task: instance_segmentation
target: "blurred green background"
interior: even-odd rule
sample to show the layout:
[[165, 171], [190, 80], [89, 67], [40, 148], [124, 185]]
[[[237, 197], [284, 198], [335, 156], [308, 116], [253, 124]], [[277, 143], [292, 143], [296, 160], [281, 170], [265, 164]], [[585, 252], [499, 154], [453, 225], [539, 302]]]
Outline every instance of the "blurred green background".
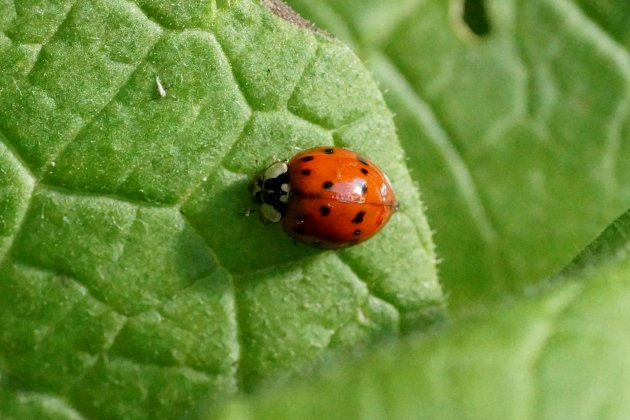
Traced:
[[410, 0], [326, 1], [288, 0], [295, 9], [353, 47], [377, 79], [393, 113], [411, 173], [422, 191], [440, 260], [440, 277], [452, 309], [457, 311], [519, 291], [558, 271], [630, 205], [630, 62], [628, 52], [630, 44], [630, 3], [624, 1]]

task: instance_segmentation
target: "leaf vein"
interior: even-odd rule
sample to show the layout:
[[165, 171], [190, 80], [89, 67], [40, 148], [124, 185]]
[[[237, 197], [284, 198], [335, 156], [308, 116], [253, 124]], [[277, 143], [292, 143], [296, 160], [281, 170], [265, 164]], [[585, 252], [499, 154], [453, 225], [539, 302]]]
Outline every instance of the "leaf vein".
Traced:
[[146, 201], [132, 199], [121, 195], [101, 192], [93, 192], [70, 189], [65, 187], [40, 182], [41, 187], [53, 193], [73, 197], [78, 197], [88, 199], [93, 199], [97, 198], [106, 199], [139, 208], [160, 209], [175, 209], [178, 207], [174, 205], [165, 205], [161, 203], [157, 203]]
[[228, 277], [230, 285], [232, 302], [234, 310], [233, 319], [236, 330], [235, 333], [235, 337], [237, 349], [236, 362], [237, 367], [234, 376], [237, 382], [237, 386], [239, 390], [243, 390], [244, 379], [244, 375], [240, 361], [243, 359], [243, 353], [245, 348], [243, 340], [243, 334], [239, 315], [240, 313], [238, 303], [236, 277], [226, 268], [225, 268], [210, 246], [192, 223], [184, 215], [183, 218], [188, 226], [200, 239], [205, 246], [208, 253], [213, 256], [214, 260], [217, 265], [217, 270], [223, 270]]
[[358, 274], [353, 265], [352, 262], [349, 261], [342, 255], [335, 254], [340, 261], [351, 271], [356, 279], [363, 284], [364, 284], [369, 293], [372, 297], [381, 301], [385, 304], [392, 307], [396, 312], [399, 315], [397, 325], [400, 331], [401, 323], [400, 308], [389, 298], [383, 293], [375, 289], [369, 282], [365, 280]]
[[613, 51], [618, 64], [624, 63], [623, 68], [626, 73], [626, 76], [630, 77], [630, 68], [627, 67], [630, 62], [630, 55], [627, 49], [607, 31], [595, 20], [578, 7], [577, 3], [564, 0], [546, 0], [550, 6], [555, 8], [569, 18], [571, 22], [575, 24], [575, 28], [584, 33], [590, 35], [595, 42], [600, 42], [606, 46], [605, 51]]
[[245, 91], [242, 87], [242, 84], [237, 77], [232, 60], [227, 53], [226, 49], [221, 43], [219, 39], [215, 37], [216, 43], [222, 56], [223, 56], [227, 65], [229, 69], [230, 73], [232, 79], [236, 85], [245, 103], [249, 108], [251, 110], [255, 109], [249, 101]]
[[82, 127], [69, 139], [62, 142], [57, 152], [42, 165], [40, 170], [40, 174], [44, 174], [51, 165], [55, 161], [88, 129], [93, 121], [102, 114], [105, 109], [107, 109], [110, 104], [112, 104], [131, 80], [141, 66], [145, 64], [153, 49], [160, 41], [164, 35], [164, 31], [154, 42], [150, 48], [148, 48], [146, 53], [143, 58], [136, 63], [134, 69], [130, 71], [127, 77], [113, 93], [110, 99], [88, 118], [83, 123]]
[[19, 402], [22, 403], [38, 402], [43, 407], [45, 407], [50, 414], [54, 413], [69, 420], [77, 420], [88, 419], [74, 406], [70, 405], [66, 399], [58, 395], [36, 391], [25, 390], [18, 388], [17, 391], [14, 387], [14, 392]]
[[569, 23], [577, 33], [582, 34], [594, 44], [599, 46], [598, 50], [607, 52], [625, 79], [625, 89], [624, 96], [620, 99], [616, 110], [611, 114], [601, 160], [601, 167], [608, 195], [616, 194], [617, 182], [615, 174], [622, 137], [623, 126], [630, 112], [630, 55], [625, 47], [610, 33], [576, 4], [566, 0], [560, 1], [546, 1], [550, 6], [555, 8], [558, 12], [566, 17]]
[[126, 318], [128, 316], [119, 311], [111, 305], [106, 302], [102, 297], [99, 297], [98, 293], [87, 285], [76, 275], [58, 267], [46, 267], [40, 264], [22, 259], [16, 256], [15, 258], [15, 262], [21, 265], [46, 273], [61, 277], [65, 280], [69, 281], [80, 289], [86, 292], [88, 296], [104, 306], [112, 310], [116, 315]]
[[117, 355], [101, 354], [100, 357], [107, 360], [109, 362], [117, 362], [129, 364], [140, 367], [173, 371], [188, 374], [192, 373], [199, 376], [202, 379], [206, 381], [211, 381], [211, 375], [204, 371], [188, 366], [180, 366], [163, 364], [153, 363], [149, 363], [134, 359]]
[[385, 55], [381, 55], [375, 59], [387, 74], [387, 83], [389, 87], [400, 95], [409, 109], [414, 112], [414, 117], [420, 125], [426, 128], [429, 140], [444, 158], [448, 168], [453, 176], [456, 184], [463, 197], [472, 219], [483, 238], [488, 243], [496, 242], [498, 235], [491, 221], [487, 210], [484, 206], [471, 171], [463, 157], [456, 147], [443, 125], [439, 120], [436, 114], [431, 108], [429, 103], [421, 98], [402, 71], [391, 58]]
[[23, 204], [22, 214], [17, 221], [17, 225], [12, 236], [9, 239], [9, 241], [2, 255], [0, 255], [0, 267], [3, 266], [7, 258], [11, 253], [16, 239], [23, 227], [25, 222], [33, 200], [36, 181], [35, 177], [32, 174], [19, 154], [5, 141], [2, 139], [6, 139], [2, 132], [0, 132], [0, 144], [3, 144], [7, 148], [13, 159], [17, 161], [26, 173], [29, 180], [29, 188], [28, 197]]
[[[540, 401], [542, 401], [541, 392], [546, 387], [537, 384], [542, 363], [546, 355], [551, 349], [550, 345], [558, 335], [558, 324], [562, 318], [589, 288], [584, 284], [575, 284], [573, 288], [569, 289], [568, 296], [564, 296], [563, 299], [544, 322], [546, 325], [546, 334], [539, 340], [535, 349], [536, 352], [532, 354], [530, 361], [530, 372], [531, 380], [529, 393], [530, 401], [525, 403], [525, 407], [529, 407], [534, 410], [540, 407]], [[524, 418], [540, 418], [536, 413], [530, 413]]]
[[37, 53], [35, 60], [31, 66], [28, 73], [23, 76], [24, 81], [25, 80], [29, 79], [32, 74], [36, 69], [37, 65], [40, 61], [41, 54], [44, 48], [54, 37], [68, 21], [71, 15], [73, 10], [77, 4], [79, 0], [75, 0], [68, 8], [66, 15], [62, 19], [57, 27], [52, 31], [48, 37], [41, 42], [40, 47]]

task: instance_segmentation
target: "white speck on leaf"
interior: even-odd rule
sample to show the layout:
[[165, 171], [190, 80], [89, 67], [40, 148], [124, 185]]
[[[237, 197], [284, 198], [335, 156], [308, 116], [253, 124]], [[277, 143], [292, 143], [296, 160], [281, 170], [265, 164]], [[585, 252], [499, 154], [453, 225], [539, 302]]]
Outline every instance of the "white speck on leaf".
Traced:
[[156, 75], [155, 80], [159, 96], [162, 98], [166, 97], [167, 93], [167, 92], [162, 83], [158, 75], [157, 77]]
[[369, 325], [369, 321], [365, 314], [361, 308], [360, 307], [357, 311], [357, 321], [362, 325]]

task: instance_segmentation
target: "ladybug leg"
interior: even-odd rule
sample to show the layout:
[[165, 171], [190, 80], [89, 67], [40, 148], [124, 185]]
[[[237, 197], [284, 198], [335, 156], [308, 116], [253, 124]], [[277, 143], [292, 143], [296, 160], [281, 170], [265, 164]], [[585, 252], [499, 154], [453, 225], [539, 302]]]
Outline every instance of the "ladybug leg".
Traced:
[[260, 222], [264, 225], [268, 225], [272, 223], [264, 216], [263, 212], [259, 211], [258, 214]]

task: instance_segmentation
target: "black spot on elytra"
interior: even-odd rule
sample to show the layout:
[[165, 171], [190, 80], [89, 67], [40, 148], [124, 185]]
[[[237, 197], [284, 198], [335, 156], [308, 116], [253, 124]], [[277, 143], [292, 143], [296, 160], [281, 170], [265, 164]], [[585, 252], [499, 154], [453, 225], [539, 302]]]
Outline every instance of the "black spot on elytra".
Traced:
[[325, 154], [332, 154], [334, 153], [334, 149], [332, 148], [326, 148], [324, 151]]
[[309, 176], [311, 174], [311, 170], [309, 169], [303, 169], [302, 171], [301, 169], [301, 174], [305, 176]]
[[321, 206], [320, 209], [320, 213], [322, 216], [326, 216], [330, 214], [331, 213], [331, 209], [330, 208], [325, 206]]
[[369, 166], [369, 164], [365, 158], [360, 155], [357, 155], [357, 160], [361, 163], [366, 166]]
[[367, 192], [368, 188], [367, 184], [363, 184], [362, 187], [362, 195], [365, 195]]
[[358, 229], [354, 231], [353, 234], [354, 236], [358, 236], [361, 235], [361, 231], [362, 230]]
[[368, 174], [368, 170], [364, 168], [361, 168], [360, 170], [363, 175], [367, 175]]
[[325, 181], [322, 186], [323, 188], [327, 190], [331, 188], [332, 188], [333, 184], [333, 182], [331, 181]]
[[303, 157], [299, 159], [304, 162], [312, 161], [315, 158], [311, 155], [306, 155], [308, 156], [303, 156]]
[[363, 222], [364, 217], [366, 213], [365, 211], [359, 211], [352, 220], [351, 222], [355, 224], [359, 224]]

